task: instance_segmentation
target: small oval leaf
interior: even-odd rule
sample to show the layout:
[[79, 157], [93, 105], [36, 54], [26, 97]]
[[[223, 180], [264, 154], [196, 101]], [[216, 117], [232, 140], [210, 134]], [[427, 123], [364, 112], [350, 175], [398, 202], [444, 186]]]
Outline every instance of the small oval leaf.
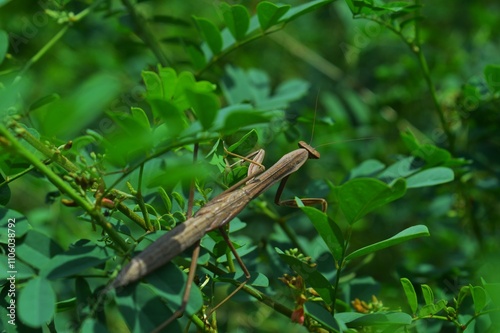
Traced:
[[327, 215], [321, 211], [313, 207], [302, 206], [304, 207], [300, 207], [306, 214], [311, 222], [312, 222], [315, 228], [326, 244], [331, 253], [335, 260], [340, 260], [344, 251], [343, 249], [344, 241], [342, 232], [337, 224], [333, 220], [329, 219]]
[[414, 314], [416, 313], [418, 306], [417, 296], [414, 288], [413, 285], [409, 279], [405, 278], [401, 278], [400, 281], [402, 285], [409, 304], [412, 312]]
[[390, 238], [370, 245], [357, 250], [353, 252], [346, 257], [346, 260], [349, 260], [372, 253], [388, 247], [396, 245], [414, 238], [430, 235], [427, 227], [423, 225], [417, 225], [408, 228], [402, 231], [394, 236]]
[[332, 192], [334, 196], [338, 208], [345, 216], [349, 224], [353, 224], [371, 211], [403, 196], [406, 191], [406, 184], [404, 179], [398, 179], [391, 186], [379, 180], [370, 178], [357, 178], [349, 181], [338, 187], [334, 187]]
[[27, 325], [35, 328], [40, 327], [46, 323], [51, 321], [55, 311], [56, 296], [49, 281], [40, 277], [38, 277], [31, 280], [20, 290], [19, 299], [19, 305], [18, 312], [20, 320]]
[[441, 184], [452, 181], [454, 178], [454, 174], [452, 169], [445, 167], [435, 167], [433, 168], [427, 169], [407, 178], [407, 188], [416, 188], [420, 187], [431, 186]]
[[470, 289], [472, 296], [474, 304], [475, 314], [479, 314], [486, 305], [487, 303], [487, 297], [486, 292], [484, 288], [480, 286], [470, 286]]
[[261, 27], [264, 31], [276, 24], [283, 15], [289, 10], [291, 6], [287, 5], [279, 6], [267, 1], [263, 1], [258, 4], [257, 9], [257, 13], [259, 22]]
[[205, 40], [213, 54], [218, 54], [222, 51], [223, 42], [221, 34], [218, 28], [210, 21], [204, 18], [193, 17], [194, 19], [203, 39]]
[[421, 284], [422, 293], [426, 304], [434, 304], [434, 295], [432, 290], [431, 287], [425, 284], [423, 284], [422, 286]]
[[240, 5], [235, 5], [231, 6], [226, 3], [221, 3], [221, 9], [223, 14], [224, 20], [231, 34], [235, 39], [239, 41], [243, 40], [249, 27], [250, 21], [250, 17], [248, 11], [244, 6]]

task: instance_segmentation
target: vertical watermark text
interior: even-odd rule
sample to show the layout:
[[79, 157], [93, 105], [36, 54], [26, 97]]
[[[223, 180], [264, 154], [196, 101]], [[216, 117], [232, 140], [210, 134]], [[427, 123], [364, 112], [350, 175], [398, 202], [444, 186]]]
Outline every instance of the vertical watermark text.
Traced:
[[16, 325], [16, 277], [17, 273], [16, 266], [16, 233], [15, 229], [16, 225], [16, 221], [14, 217], [13, 219], [8, 219], [7, 228], [8, 229], [7, 234], [8, 239], [7, 246], [7, 271], [8, 291], [7, 295], [9, 299], [7, 307], [7, 315], [9, 318], [8, 323], [12, 325]]

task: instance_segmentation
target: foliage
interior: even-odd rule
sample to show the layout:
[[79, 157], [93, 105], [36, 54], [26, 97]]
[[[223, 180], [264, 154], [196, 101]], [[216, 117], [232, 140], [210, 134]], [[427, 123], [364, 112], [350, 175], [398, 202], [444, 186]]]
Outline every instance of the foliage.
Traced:
[[[283, 197], [292, 198], [286, 205], [299, 207], [298, 212], [270, 205], [267, 193], [255, 199], [230, 225], [231, 242], [251, 273], [248, 282], [222, 236], [213, 230], [203, 237], [197, 271], [183, 317], [173, 320], [164, 331], [234, 331], [238, 329], [263, 332], [494, 332], [499, 329], [498, 232], [498, 117], [500, 65], [492, 62], [498, 52], [496, 3], [456, 5], [397, 1], [334, 1], [225, 3], [194, 6], [189, 2], [53, 0], [26, 7], [23, 2], [0, 1], [0, 160], [1, 326], [8, 332], [49, 331], [153, 331], [181, 306], [191, 260], [190, 250], [134, 284], [111, 291], [106, 289], [129, 259], [189, 218], [190, 214], [245, 177], [248, 167], [238, 160], [262, 145], [267, 150], [267, 166], [292, 149], [290, 144], [314, 132], [314, 142], [320, 142], [321, 160], [308, 162], [292, 176]], [[334, 140], [372, 137], [369, 141], [328, 145]], [[325, 212], [309, 206], [323, 196], [329, 205]], [[236, 288], [241, 288], [226, 304], [216, 305]], [[463, 29], [464, 11], [470, 14]], [[446, 39], [443, 29], [455, 32]]]

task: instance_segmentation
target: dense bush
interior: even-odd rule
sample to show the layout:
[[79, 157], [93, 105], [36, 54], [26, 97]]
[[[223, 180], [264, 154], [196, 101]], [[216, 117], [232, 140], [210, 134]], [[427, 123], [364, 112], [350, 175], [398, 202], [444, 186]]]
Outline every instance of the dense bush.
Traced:
[[[301, 209], [273, 205], [273, 188], [255, 199], [230, 223], [230, 239], [251, 274], [248, 283], [222, 235], [212, 230], [203, 237], [195, 278], [184, 316], [172, 321], [164, 331], [279, 332], [494, 332], [500, 331], [500, 297], [498, 229], [499, 134], [500, 64], [495, 62], [499, 53], [497, 2], [349, 1], [226, 2], [45, 0], [37, 2], [0, 0], [0, 160], [1, 326], [6, 332], [152, 331], [172, 316], [182, 302], [192, 250], [185, 251], [158, 270], [123, 288], [108, 288], [128, 261], [161, 236], [166, 235], [222, 192], [246, 177], [248, 163], [239, 159], [262, 147], [267, 151], [263, 163], [268, 169], [302, 140], [316, 147], [322, 156], [292, 174], [281, 197]], [[326, 198], [327, 212], [305, 205], [311, 201], [297, 198]]]

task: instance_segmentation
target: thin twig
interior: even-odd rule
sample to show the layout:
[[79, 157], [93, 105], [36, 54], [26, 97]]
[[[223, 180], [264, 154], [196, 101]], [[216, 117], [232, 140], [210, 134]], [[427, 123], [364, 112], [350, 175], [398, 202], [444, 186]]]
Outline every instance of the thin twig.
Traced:
[[112, 225], [106, 219], [99, 209], [98, 209], [85, 197], [83, 197], [33, 154], [23, 146], [15, 136], [11, 134], [9, 130], [2, 124], [0, 124], [0, 134], [5, 138], [0, 142], [4, 147], [5, 149], [21, 156], [29, 162], [38, 170], [47, 177], [49, 181], [53, 184], [63, 193], [69, 196], [76, 204], [87, 212], [91, 217], [95, 221], [103, 228], [114, 242], [119, 245], [124, 252], [128, 251], [129, 246], [114, 229]]

